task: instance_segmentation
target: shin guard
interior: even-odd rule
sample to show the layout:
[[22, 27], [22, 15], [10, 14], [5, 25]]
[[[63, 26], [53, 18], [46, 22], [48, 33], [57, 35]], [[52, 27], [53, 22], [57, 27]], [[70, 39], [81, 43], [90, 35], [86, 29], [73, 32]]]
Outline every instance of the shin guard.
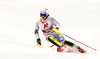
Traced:
[[49, 41], [58, 47], [61, 47], [62, 45], [63, 44], [59, 42], [52, 37], [50, 35], [48, 38]]

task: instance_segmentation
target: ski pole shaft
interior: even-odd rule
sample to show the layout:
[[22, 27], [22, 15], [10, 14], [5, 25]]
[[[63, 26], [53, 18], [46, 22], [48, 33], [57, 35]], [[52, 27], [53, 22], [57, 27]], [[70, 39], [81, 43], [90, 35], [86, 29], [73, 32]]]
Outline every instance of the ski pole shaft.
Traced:
[[97, 50], [93, 48], [77, 40], [69, 36], [62, 33], [63, 35], [79, 43], [85, 45], [83, 46], [87, 46], [87, 47], [92, 49], [96, 51]]

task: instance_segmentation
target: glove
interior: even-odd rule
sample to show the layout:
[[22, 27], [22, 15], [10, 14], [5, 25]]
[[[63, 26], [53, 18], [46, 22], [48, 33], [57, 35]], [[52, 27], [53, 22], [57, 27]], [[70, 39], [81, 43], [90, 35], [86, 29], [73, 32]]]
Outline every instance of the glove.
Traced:
[[54, 32], [62, 34], [59, 30], [58, 28], [53, 28], [53, 30]]
[[41, 41], [39, 37], [37, 40], [37, 46], [40, 47], [41, 47]]
[[59, 30], [59, 28], [57, 27], [55, 28]]

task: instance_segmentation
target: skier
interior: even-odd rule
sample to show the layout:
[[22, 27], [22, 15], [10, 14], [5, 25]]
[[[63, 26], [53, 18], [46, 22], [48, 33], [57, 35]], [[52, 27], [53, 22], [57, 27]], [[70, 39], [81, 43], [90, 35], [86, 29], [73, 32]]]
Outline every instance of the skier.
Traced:
[[61, 34], [54, 31], [55, 30], [57, 30], [59, 33], [59, 29], [60, 25], [53, 17], [50, 17], [49, 12], [47, 8], [45, 8], [41, 10], [40, 13], [40, 19], [36, 22], [35, 29], [35, 33], [37, 40], [37, 46], [40, 47], [41, 47], [41, 40], [39, 36], [38, 30], [41, 29], [43, 33], [45, 36], [46, 40], [50, 42], [54, 45], [57, 46], [57, 52], [63, 52], [64, 50], [62, 47], [65, 45], [75, 49], [76, 50], [81, 53], [85, 53], [85, 50], [81, 48], [75, 44], [69, 41], [65, 40], [65, 39]]

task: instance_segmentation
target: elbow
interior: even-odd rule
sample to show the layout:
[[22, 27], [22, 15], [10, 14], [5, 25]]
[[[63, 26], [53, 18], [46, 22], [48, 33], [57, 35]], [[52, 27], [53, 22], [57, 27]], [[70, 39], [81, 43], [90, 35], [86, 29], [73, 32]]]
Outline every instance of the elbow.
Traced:
[[34, 33], [37, 34], [38, 33], [38, 29], [35, 29]]

